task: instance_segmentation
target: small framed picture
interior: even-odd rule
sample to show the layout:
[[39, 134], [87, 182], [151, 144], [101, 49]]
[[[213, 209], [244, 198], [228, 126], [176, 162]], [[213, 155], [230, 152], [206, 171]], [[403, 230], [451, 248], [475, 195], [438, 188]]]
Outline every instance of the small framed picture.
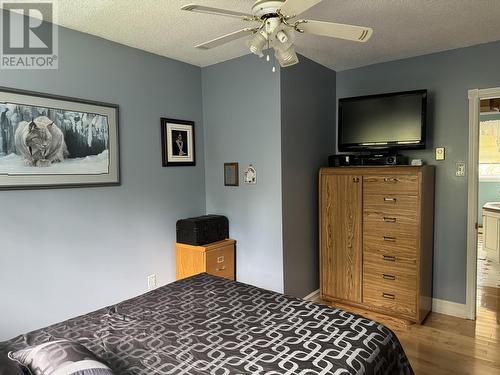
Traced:
[[227, 186], [239, 186], [239, 177], [238, 164], [237, 162], [234, 162], [230, 163], [224, 163], [224, 185]]
[[195, 145], [194, 122], [190, 121], [161, 118], [162, 164], [164, 167], [169, 166], [195, 166]]

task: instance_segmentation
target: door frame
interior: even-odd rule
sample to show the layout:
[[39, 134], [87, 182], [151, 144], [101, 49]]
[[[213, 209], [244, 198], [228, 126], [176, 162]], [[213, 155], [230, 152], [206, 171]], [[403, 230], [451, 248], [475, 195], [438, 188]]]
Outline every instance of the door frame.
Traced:
[[500, 87], [496, 88], [482, 89], [473, 89], [468, 91], [469, 111], [469, 129], [468, 152], [468, 183], [467, 238], [467, 260], [466, 283], [466, 310], [467, 318], [475, 321], [476, 315], [477, 272], [477, 231], [476, 227], [478, 214], [478, 183], [479, 177], [478, 173], [479, 155], [479, 135], [480, 113], [480, 101], [484, 99], [496, 98], [500, 97]]

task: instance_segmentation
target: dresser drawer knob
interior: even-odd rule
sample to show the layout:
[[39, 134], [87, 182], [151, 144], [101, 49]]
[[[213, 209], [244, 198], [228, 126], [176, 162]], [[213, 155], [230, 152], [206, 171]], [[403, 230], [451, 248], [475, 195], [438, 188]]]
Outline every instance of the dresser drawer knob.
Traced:
[[383, 274], [383, 278], [387, 280], [396, 280], [396, 276], [387, 274]]
[[225, 259], [224, 256], [219, 256], [217, 259], [217, 263], [223, 263]]
[[226, 268], [226, 266], [221, 266], [221, 267], [216, 269], [216, 271], [224, 271]]
[[384, 178], [385, 183], [386, 182], [393, 183], [397, 183], [398, 181], [398, 179], [396, 178], [389, 178], [388, 177]]
[[353, 182], [358, 183], [360, 180], [360, 178], [358, 177], [353, 177], [352, 180]]
[[394, 294], [386, 293], [382, 293], [383, 298], [390, 299], [394, 300], [395, 299], [395, 295]]
[[392, 202], [396, 203], [397, 199], [396, 198], [384, 197], [384, 201], [387, 202]]
[[387, 236], [383, 236], [383, 240], [389, 242], [396, 242], [396, 238], [394, 237]]
[[385, 222], [389, 222], [394, 223], [398, 220], [394, 217], [383, 217], [383, 221]]
[[383, 255], [383, 259], [386, 261], [396, 262], [394, 261], [396, 261], [396, 257], [394, 256], [387, 255]]

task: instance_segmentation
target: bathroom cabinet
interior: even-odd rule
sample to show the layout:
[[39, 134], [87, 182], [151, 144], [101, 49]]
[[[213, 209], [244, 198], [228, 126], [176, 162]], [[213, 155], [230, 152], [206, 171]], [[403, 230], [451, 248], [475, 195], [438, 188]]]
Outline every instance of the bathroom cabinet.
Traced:
[[486, 203], [483, 207], [483, 246], [484, 250], [490, 254], [493, 253], [496, 261], [500, 261], [500, 203], [494, 202], [490, 203]]

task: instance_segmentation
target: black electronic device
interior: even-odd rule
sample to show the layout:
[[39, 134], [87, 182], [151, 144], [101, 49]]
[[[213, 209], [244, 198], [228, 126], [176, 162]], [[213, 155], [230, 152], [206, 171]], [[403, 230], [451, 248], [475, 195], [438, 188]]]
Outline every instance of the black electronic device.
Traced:
[[408, 165], [408, 158], [404, 156], [397, 154], [364, 155], [348, 154], [350, 155], [344, 154], [346, 155], [329, 155], [329, 167], [363, 166], [387, 166]]
[[176, 242], [192, 245], [203, 245], [223, 240], [229, 238], [229, 223], [227, 217], [220, 215], [206, 215], [202, 216], [178, 220], [176, 224]]
[[403, 92], [339, 99], [338, 124], [338, 151], [343, 152], [372, 152], [379, 153], [383, 152], [396, 154], [397, 150], [425, 148], [426, 141], [427, 111], [427, 90], [416, 90]]

